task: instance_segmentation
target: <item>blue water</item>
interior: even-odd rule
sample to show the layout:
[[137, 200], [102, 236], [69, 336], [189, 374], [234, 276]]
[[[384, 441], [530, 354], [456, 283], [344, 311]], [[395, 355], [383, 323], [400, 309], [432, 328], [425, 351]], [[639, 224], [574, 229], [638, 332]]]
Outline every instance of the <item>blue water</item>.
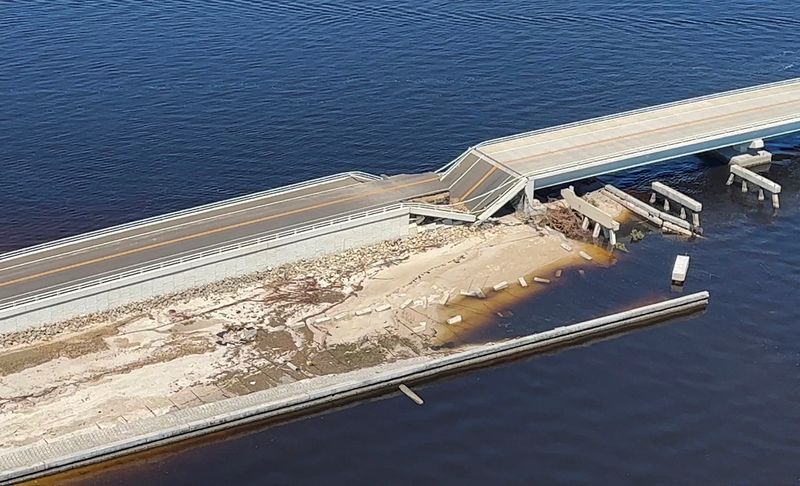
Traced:
[[[727, 2], [574, 0], [529, 2], [311, 1], [296, 2], [214, 1], [107, 2], [56, 0], [2, 3], [0, 17], [0, 251], [343, 170], [364, 169], [377, 173], [413, 172], [442, 166], [470, 145], [489, 138], [682, 98], [800, 76], [799, 11], [795, 1], [731, 0]], [[546, 295], [518, 306], [514, 320], [479, 331], [474, 340], [518, 334], [670, 294], [665, 278], [675, 252], [689, 252], [694, 259], [688, 290], [711, 289], [712, 305], [704, 315], [555, 354], [436, 382], [420, 388], [427, 405], [415, 408], [404, 398], [389, 398], [136, 463], [82, 480], [96, 484], [324, 484], [605, 483], [780, 484], [800, 480], [798, 280], [800, 256], [800, 137], [787, 137], [769, 145], [782, 159], [769, 174], [784, 186], [783, 209], [776, 216], [765, 206], [724, 188], [724, 170], [692, 157], [610, 179], [635, 190], [657, 176], [703, 199], [708, 239], [687, 243], [651, 235], [609, 269], [571, 275]]]

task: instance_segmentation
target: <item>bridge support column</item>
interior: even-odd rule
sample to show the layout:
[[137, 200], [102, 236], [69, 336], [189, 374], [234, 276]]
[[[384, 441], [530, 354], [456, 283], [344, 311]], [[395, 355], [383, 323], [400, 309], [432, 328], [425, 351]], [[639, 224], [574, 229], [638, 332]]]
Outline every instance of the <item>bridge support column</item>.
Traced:
[[731, 186], [736, 178], [741, 179], [741, 188], [742, 192], [748, 192], [748, 181], [758, 189], [758, 199], [762, 202], [765, 198], [765, 191], [771, 193], [772, 204], [775, 209], [780, 208], [779, 195], [782, 189], [780, 185], [750, 170], [737, 165], [730, 166], [731, 173], [727, 184]]
[[523, 199], [524, 199], [523, 206], [526, 212], [531, 212], [534, 208], [534, 194], [535, 182], [533, 179], [529, 179], [525, 185]]
[[772, 154], [764, 149], [764, 143], [762, 139], [758, 139], [751, 142], [737, 145], [716, 150], [710, 153], [716, 157], [721, 159], [730, 165], [739, 165], [743, 167], [752, 167], [764, 165], [771, 163], [772, 159]]

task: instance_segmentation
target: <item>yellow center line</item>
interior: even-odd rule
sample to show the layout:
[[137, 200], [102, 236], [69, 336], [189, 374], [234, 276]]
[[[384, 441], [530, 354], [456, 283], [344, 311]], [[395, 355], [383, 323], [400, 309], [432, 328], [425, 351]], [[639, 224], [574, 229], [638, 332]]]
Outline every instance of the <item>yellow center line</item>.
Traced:
[[162, 247], [181, 242], [230, 230], [316, 209], [322, 208], [395, 190], [423, 184], [438, 180], [438, 176], [432, 178], [390, 187], [313, 205], [234, 224], [172, 239], [132, 249], [101, 257], [72, 264], [0, 283], [0, 287], [3, 287], [66, 271], [101, 262]]
[[467, 199], [483, 182], [497, 170], [497, 166], [492, 165], [491, 169], [485, 174], [465, 193], [458, 199], [462, 201]]

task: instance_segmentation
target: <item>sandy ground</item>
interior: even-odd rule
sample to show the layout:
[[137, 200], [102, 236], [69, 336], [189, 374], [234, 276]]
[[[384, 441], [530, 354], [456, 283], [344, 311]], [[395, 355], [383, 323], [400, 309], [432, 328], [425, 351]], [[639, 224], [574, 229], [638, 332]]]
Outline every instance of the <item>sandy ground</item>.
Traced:
[[[534, 277], [553, 279], [555, 270], [576, 265], [609, 264], [611, 254], [596, 246], [569, 240], [548, 228], [534, 228], [507, 216], [499, 222], [476, 229], [462, 226], [441, 226], [395, 243], [383, 244], [276, 270], [256, 281], [225, 292], [207, 293], [140, 311], [132, 311], [94, 322], [79, 330], [0, 348], [0, 451], [96, 428], [104, 428], [320, 375], [336, 373], [412, 356], [447, 352], [442, 346], [519, 297], [542, 290], [547, 284], [533, 282]], [[596, 201], [600, 206], [617, 213], [619, 209], [605, 201]], [[492, 286], [507, 281], [508, 289], [493, 291]], [[578, 255], [581, 250], [595, 257], [591, 262]], [[446, 320], [459, 315], [462, 322], [449, 325]], [[487, 298], [461, 295], [481, 291]], [[524, 277], [527, 288], [518, 282]]]

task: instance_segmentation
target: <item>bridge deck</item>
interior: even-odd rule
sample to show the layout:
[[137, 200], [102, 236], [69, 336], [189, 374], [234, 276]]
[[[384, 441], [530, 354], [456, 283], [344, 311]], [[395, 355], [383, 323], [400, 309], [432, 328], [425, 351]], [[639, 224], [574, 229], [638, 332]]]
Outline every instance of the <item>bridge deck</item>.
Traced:
[[0, 304], [44, 290], [50, 290], [212, 248], [423, 196], [448, 191], [453, 202], [465, 207], [480, 220], [486, 217], [519, 192], [530, 179], [536, 187], [544, 187], [667, 159], [800, 130], [800, 79], [797, 79], [654, 107], [484, 142], [466, 152], [442, 175], [431, 173], [397, 176], [380, 180], [366, 174], [312, 181], [303, 186], [174, 216], [160, 220], [18, 253], [0, 255]]
[[412, 175], [400, 175], [381, 180], [366, 181], [348, 177], [288, 192], [284, 192], [207, 211], [192, 213], [154, 224], [141, 225], [105, 236], [87, 239], [6, 258], [0, 255], [0, 303], [45, 290], [74, 284], [144, 265], [176, 258], [183, 255], [252, 238], [413, 198], [440, 192], [444, 189], [437, 174], [425, 173]]
[[800, 80], [731, 92], [595, 120], [543, 130], [482, 143], [475, 150], [525, 176], [532, 177], [570, 170], [579, 166], [676, 146], [692, 141], [754, 131], [758, 129], [776, 126], [776, 134], [781, 134], [780, 127], [793, 122], [800, 122]]

